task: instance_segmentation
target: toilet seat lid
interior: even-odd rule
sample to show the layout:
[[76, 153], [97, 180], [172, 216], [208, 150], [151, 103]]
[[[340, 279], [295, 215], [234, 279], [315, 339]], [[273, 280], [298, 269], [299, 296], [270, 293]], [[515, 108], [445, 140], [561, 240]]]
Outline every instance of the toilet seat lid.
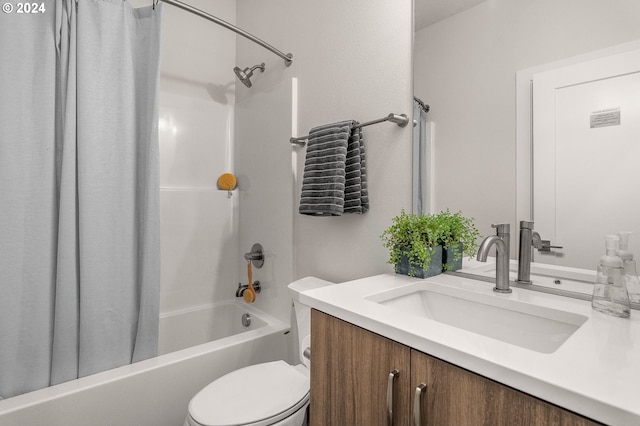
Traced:
[[310, 387], [309, 377], [296, 368], [283, 361], [275, 361], [249, 366], [232, 372], [212, 382], [193, 397], [189, 405], [189, 415], [197, 422], [202, 425], [212, 426], [233, 425], [243, 425], [257, 423], [286, 413], [285, 418], [292, 408], [298, 408], [305, 403]]

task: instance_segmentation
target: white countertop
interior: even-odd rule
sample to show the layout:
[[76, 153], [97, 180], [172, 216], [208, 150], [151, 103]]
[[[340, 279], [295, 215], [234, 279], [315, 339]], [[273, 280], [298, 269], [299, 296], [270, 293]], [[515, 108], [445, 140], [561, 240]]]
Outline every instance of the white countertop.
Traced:
[[[496, 295], [492, 290], [492, 283], [445, 274], [423, 280], [395, 274], [384, 274], [302, 292], [299, 301], [311, 307], [396, 341], [595, 420], [614, 425], [640, 425], [640, 311], [632, 310], [631, 319], [614, 318], [592, 310], [590, 302], [513, 287], [513, 293]], [[395, 310], [364, 298], [376, 293], [416, 282], [436, 282], [444, 286], [460, 287], [473, 291], [570, 312], [586, 316], [588, 320], [553, 353], [540, 353], [418, 316], [400, 315]]]

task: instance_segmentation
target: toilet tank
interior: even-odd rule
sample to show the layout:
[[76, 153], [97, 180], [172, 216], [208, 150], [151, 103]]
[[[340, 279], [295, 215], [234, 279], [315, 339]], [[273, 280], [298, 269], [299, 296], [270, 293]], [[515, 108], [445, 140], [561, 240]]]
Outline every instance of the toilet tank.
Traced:
[[334, 283], [314, 277], [306, 277], [299, 280], [292, 282], [288, 287], [289, 292], [293, 300], [298, 334], [298, 347], [301, 362], [309, 367], [309, 361], [302, 355], [305, 349], [310, 346], [310, 334], [311, 308], [301, 303], [299, 296], [301, 292], [336, 284]]

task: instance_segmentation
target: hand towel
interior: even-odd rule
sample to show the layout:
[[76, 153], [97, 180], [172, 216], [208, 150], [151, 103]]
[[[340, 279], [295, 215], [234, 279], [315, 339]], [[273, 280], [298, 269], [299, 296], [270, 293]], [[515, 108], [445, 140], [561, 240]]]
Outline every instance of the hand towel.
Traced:
[[369, 209], [368, 193], [366, 183], [364, 148], [361, 128], [354, 128], [358, 122], [349, 120], [316, 127], [309, 131], [299, 211], [302, 214], [321, 216], [339, 216], [345, 213], [364, 213]]
[[342, 215], [344, 208], [345, 170], [348, 142], [351, 131], [351, 121], [345, 121], [316, 127], [310, 130], [307, 146], [299, 211], [302, 214], [324, 216], [337, 216]]
[[359, 126], [352, 129], [348, 143], [346, 165], [345, 188], [345, 198], [344, 213], [354, 213], [361, 214], [367, 212], [369, 207], [368, 192], [366, 178], [366, 169], [364, 145], [362, 135], [362, 130]]

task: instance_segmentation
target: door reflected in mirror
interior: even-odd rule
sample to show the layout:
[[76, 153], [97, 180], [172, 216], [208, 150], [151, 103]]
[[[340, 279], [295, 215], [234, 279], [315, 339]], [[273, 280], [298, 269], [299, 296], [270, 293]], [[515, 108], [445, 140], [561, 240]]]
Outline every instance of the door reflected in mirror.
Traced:
[[624, 231], [632, 231], [629, 250], [640, 254], [640, 195], [637, 191], [640, 171], [640, 42], [634, 42], [538, 68], [518, 72], [518, 155], [523, 157], [520, 162], [532, 164], [531, 171], [519, 170], [518, 199], [523, 198], [519, 203], [518, 218], [533, 217], [535, 224], [534, 229], [545, 239], [550, 240], [553, 245], [562, 246], [562, 250], [536, 251], [535, 262], [589, 269], [594, 269], [599, 257], [604, 254], [604, 236]]

